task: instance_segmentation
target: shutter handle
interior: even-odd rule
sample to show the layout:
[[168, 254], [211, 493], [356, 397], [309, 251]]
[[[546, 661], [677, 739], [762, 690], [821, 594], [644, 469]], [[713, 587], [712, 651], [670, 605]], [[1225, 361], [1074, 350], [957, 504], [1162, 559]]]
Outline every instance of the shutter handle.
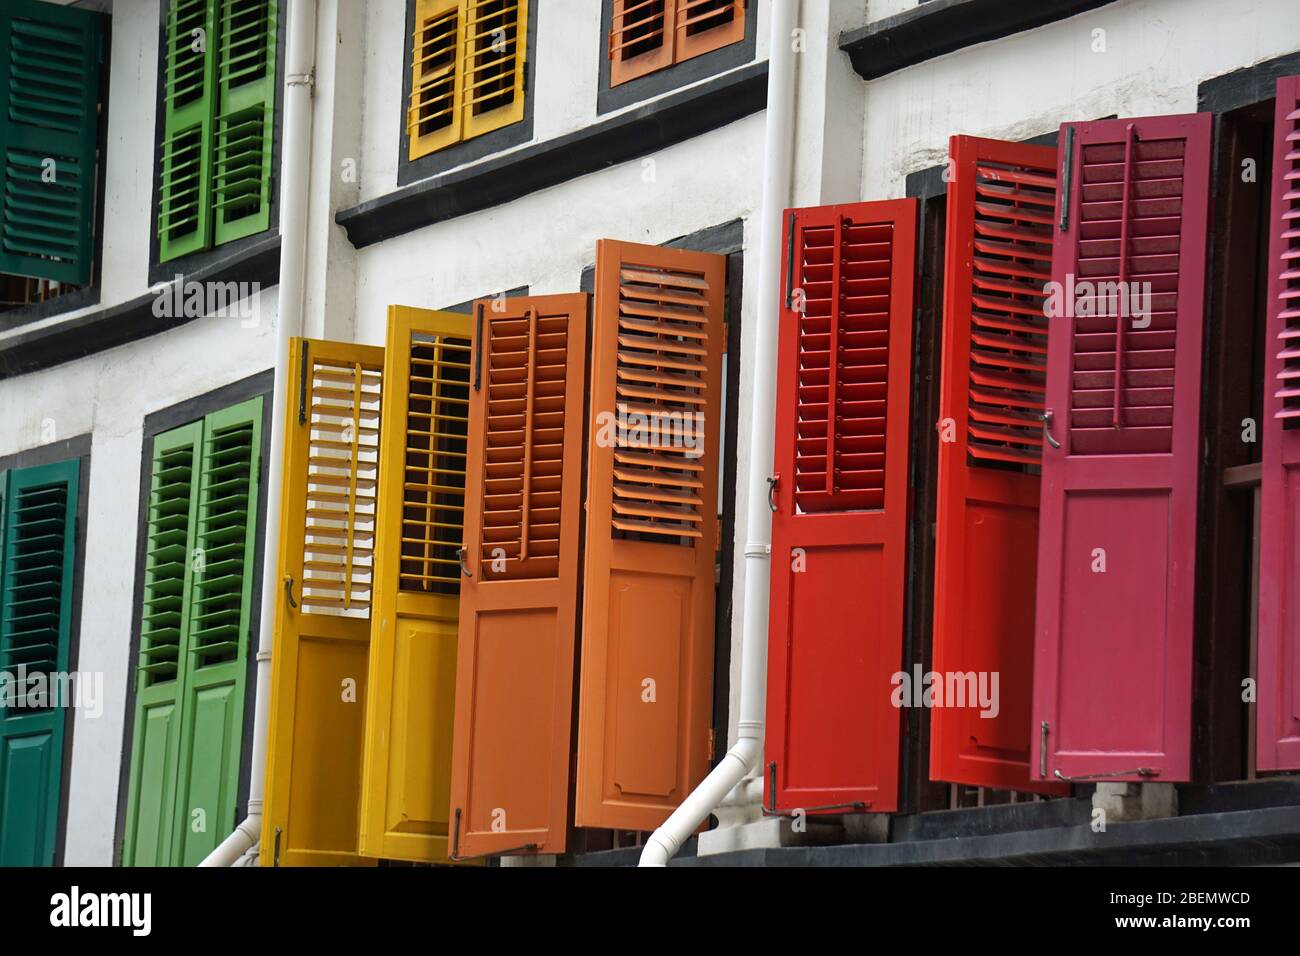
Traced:
[[290, 607], [296, 609], [298, 605], [293, 596], [292, 588], [294, 581], [292, 575], [286, 575], [284, 579], [284, 585], [286, 598]]
[[462, 547], [456, 550], [456, 552], [461, 572], [466, 578], [473, 578], [472, 572], [466, 564], [465, 561], [465, 555], [466, 549]]
[[1053, 417], [1053, 410], [1049, 408], [1044, 411], [1039, 417], [1043, 424], [1043, 433], [1046, 440], [1052, 448], [1057, 449], [1062, 447], [1060, 442], [1053, 435], [1051, 429]]
[[769, 508], [772, 513], [776, 513], [779, 508], [775, 499], [775, 493], [779, 484], [780, 474], [766, 478], [768, 486], [768, 502]]

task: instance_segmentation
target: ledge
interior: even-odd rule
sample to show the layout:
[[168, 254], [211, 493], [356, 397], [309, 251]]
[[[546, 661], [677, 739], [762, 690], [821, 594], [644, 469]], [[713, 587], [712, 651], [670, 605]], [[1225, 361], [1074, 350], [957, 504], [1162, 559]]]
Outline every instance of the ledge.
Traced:
[[336, 219], [358, 249], [443, 221], [489, 208], [604, 168], [650, 154], [758, 112], [766, 106], [767, 62], [760, 62], [719, 76], [702, 84], [662, 98], [583, 129], [405, 187], [338, 213]]
[[913, 65], [984, 42], [998, 39], [1077, 15], [1116, 1], [1113, 0], [935, 0], [916, 8], [842, 34], [839, 46], [849, 55], [855, 70], [864, 80], [876, 79]]

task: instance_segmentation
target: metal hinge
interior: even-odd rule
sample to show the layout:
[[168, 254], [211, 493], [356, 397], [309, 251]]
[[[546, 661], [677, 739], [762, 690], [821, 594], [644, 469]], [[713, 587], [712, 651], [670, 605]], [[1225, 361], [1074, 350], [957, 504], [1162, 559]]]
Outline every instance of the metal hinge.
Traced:
[[1067, 231], [1069, 224], [1072, 179], [1073, 175], [1073, 147], [1076, 129], [1072, 126], [1067, 126], [1065, 130], [1065, 142], [1064, 146], [1062, 176], [1060, 187], [1060, 197], [1061, 205], [1060, 209], [1059, 228], [1062, 232]]
[[273, 856], [273, 867], [279, 867], [280, 863], [280, 854], [282, 831], [282, 827], [276, 826], [274, 833]]
[[473, 387], [475, 391], [480, 390], [481, 384], [482, 353], [485, 346], [483, 339], [483, 327], [484, 323], [483, 306], [481, 302], [477, 305], [476, 329], [474, 345], [474, 372]]
[[792, 306], [793, 280], [793, 267], [796, 219], [796, 215], [792, 212], [789, 216], [786, 258], [786, 289], [785, 306], [788, 311]]
[[307, 419], [307, 408], [306, 404], [309, 367], [309, 342], [305, 339], [301, 342], [302, 346], [299, 380], [299, 396], [298, 421], [300, 425], [305, 424]]

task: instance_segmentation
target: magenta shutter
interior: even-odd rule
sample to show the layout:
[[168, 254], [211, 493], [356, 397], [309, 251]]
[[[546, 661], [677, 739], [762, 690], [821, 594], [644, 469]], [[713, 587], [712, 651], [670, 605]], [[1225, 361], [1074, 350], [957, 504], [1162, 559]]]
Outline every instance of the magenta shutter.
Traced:
[[1300, 571], [1297, 567], [1297, 535], [1300, 531], [1300, 348], [1300, 77], [1279, 78], [1277, 89], [1269, 259], [1269, 282], [1262, 435], [1263, 453], [1260, 530], [1258, 695], [1257, 700], [1257, 769], [1262, 770], [1300, 769]]
[[[1068, 124], [1062, 128], [1058, 237], [1053, 254], [1053, 300], [1064, 309], [1050, 318], [1046, 403], [1050, 441], [1044, 446], [1035, 637], [1032, 768], [1037, 778], [1185, 781], [1189, 775], [1198, 451], [1211, 125], [1208, 113]], [[1114, 282], [1130, 296], [1116, 296]]]

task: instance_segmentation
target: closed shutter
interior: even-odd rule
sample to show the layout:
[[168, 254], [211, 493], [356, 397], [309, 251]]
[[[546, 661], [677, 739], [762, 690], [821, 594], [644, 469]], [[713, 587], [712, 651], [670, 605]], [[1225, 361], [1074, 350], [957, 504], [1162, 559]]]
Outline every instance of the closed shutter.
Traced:
[[563, 852], [567, 838], [574, 663], [578, 600], [588, 296], [575, 294], [478, 301], [475, 306], [464, 532], [451, 788], [453, 857], [462, 858], [516, 851]]
[[[931, 712], [930, 778], [993, 788], [1063, 792], [1063, 786], [1031, 781], [1030, 711], [1043, 407], [1049, 325], [1044, 309], [1055, 235], [1056, 149], [956, 135], [951, 142], [945, 268], [933, 647], [932, 669], [939, 674], [963, 675], [961, 701], [946, 700]], [[998, 674], [998, 706], [979, 703], [979, 680], [991, 691], [992, 674]]]
[[897, 809], [901, 716], [890, 700], [902, 656], [908, 500], [909, 411], [917, 207], [915, 199], [789, 210], [785, 216], [785, 286], [780, 317], [775, 448], [776, 510], [773, 519], [768, 675], [768, 716], [765, 783], [767, 805], [781, 811], [854, 810], [885, 812]]
[[0, 14], [0, 271], [75, 284], [85, 284], [91, 281], [99, 119], [99, 80], [103, 57], [103, 36], [101, 15], [32, 0], [8, 0]]
[[[0, 478], [0, 528], [0, 669], [12, 683], [5, 691], [6, 705], [0, 712], [0, 866], [49, 866], [54, 862], [64, 754], [65, 700], [56, 695], [58, 676], [69, 671], [75, 544], [75, 519], [79, 488], [79, 460], [12, 471]], [[37, 685], [25, 683], [37, 677]]]
[[681, 62], [736, 42], [743, 38], [745, 27], [745, 7], [747, 0], [676, 0], [675, 32], [675, 62]]
[[[725, 338], [725, 256], [602, 240], [597, 245], [589, 456], [576, 819], [579, 826], [652, 831], [708, 772], [714, 650], [715, 554], [719, 544], [716, 499], [718, 482], [722, 360]], [[627, 427], [609, 428], [610, 419]]]
[[1278, 80], [1274, 132], [1275, 140], [1268, 257], [1267, 346], [1264, 381], [1263, 464], [1261, 487], [1258, 702], [1256, 764], [1263, 771], [1300, 769], [1300, 630], [1297, 555], [1297, 512], [1300, 500], [1294, 489], [1300, 470], [1300, 349], [1300, 77], [1285, 77]]
[[1032, 721], [1036, 778], [1187, 781], [1190, 771], [1193, 618], [1204, 286], [1209, 186], [1211, 118], [1208, 113], [1068, 124], [1063, 129], [1060, 211], [1053, 255], [1053, 292], [1063, 307], [1049, 342], [1046, 406], [1052, 440], [1043, 450]]
[[274, 647], [264, 835], [259, 848], [263, 865], [334, 865], [363, 862], [358, 857], [358, 820], [374, 572], [381, 388], [383, 349], [358, 345], [297, 338], [291, 340], [283, 470], [276, 628]]
[[610, 80], [611, 87], [670, 65], [673, 58], [673, 40], [676, 11], [676, 0], [613, 0], [609, 38]]
[[390, 309], [383, 391], [388, 412], [382, 430], [375, 607], [369, 668], [370, 676], [362, 799], [361, 851], [368, 856], [427, 862], [448, 860], [451, 748], [454, 706], [460, 573], [457, 552], [462, 543], [472, 324], [468, 315], [394, 306]]
[[409, 159], [415, 159], [459, 141], [461, 137], [462, 74], [459, 68], [462, 24], [461, 0], [417, 0], [412, 41], [412, 64], [411, 97], [407, 112], [407, 131], [409, 143]]
[[161, 155], [158, 228], [160, 261], [166, 261], [209, 247], [211, 240], [211, 205], [212, 116], [216, 87], [216, 57], [208, 54], [217, 42], [216, 0], [170, 0], [164, 36], [163, 133]]
[[262, 399], [257, 397], [155, 438], [148, 517], [136, 707], [124, 863], [128, 865], [196, 865], [234, 828], [243, 724], [260, 464]]

